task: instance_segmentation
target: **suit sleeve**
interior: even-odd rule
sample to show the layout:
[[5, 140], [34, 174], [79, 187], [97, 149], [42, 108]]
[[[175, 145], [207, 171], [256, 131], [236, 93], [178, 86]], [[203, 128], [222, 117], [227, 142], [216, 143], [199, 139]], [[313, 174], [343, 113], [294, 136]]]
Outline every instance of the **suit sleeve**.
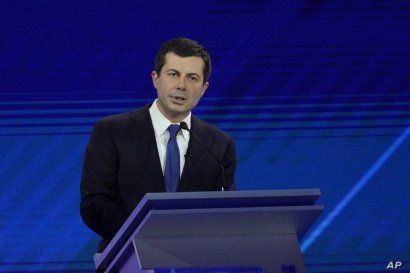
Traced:
[[115, 147], [109, 125], [106, 121], [100, 120], [95, 125], [86, 149], [81, 180], [81, 195], [80, 212], [84, 223], [103, 238], [109, 240], [113, 237], [126, 219], [126, 216], [119, 206], [117, 195], [118, 157], [118, 153]]
[[226, 183], [230, 190], [236, 190], [235, 176], [236, 170], [236, 149], [234, 141], [231, 136], [229, 139], [229, 144], [223, 159], [223, 163], [225, 171], [225, 179]]

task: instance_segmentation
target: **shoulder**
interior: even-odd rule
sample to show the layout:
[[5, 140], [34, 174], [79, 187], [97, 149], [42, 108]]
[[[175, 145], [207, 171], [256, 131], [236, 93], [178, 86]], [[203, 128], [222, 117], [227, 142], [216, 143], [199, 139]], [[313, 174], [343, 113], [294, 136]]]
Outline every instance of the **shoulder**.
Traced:
[[117, 114], [104, 117], [98, 120], [95, 124], [94, 128], [104, 127], [108, 128], [112, 130], [123, 130], [127, 128], [131, 123], [138, 123], [144, 120], [148, 117], [149, 117], [149, 113], [148, 110], [150, 105], [147, 105], [143, 107], [133, 111], [125, 112]]
[[193, 115], [192, 116], [192, 129], [197, 133], [217, 141], [220, 142], [233, 142], [233, 140], [231, 136], [217, 127], [205, 121], [204, 121]]

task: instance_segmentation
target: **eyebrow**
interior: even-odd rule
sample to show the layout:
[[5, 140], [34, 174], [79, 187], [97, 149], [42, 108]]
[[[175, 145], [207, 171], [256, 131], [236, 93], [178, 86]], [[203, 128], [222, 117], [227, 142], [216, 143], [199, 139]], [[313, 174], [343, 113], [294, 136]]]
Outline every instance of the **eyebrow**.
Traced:
[[[198, 74], [194, 72], [191, 73], [187, 73], [188, 76], [196, 76], [200, 78], [202, 77]], [[175, 72], [179, 74], [180, 74], [182, 73], [178, 71], [178, 70], [170, 68], [171, 69], [167, 69], [166, 72], [172, 72], [170, 71]]]
[[180, 72], [175, 69], [167, 69], [166, 72], [170, 72], [171, 71], [176, 72], [180, 74]]
[[196, 77], [200, 78], [202, 77], [198, 74], [196, 73], [189, 73], [186, 75], [193, 76], [198, 76]]

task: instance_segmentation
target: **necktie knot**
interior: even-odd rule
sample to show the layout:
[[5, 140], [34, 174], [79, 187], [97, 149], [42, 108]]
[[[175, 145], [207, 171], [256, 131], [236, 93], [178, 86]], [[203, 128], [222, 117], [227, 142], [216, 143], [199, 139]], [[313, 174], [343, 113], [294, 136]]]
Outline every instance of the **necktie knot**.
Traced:
[[170, 134], [170, 138], [172, 139], [176, 138], [176, 136], [178, 133], [180, 129], [180, 125], [175, 124], [171, 124], [168, 128], [168, 130]]

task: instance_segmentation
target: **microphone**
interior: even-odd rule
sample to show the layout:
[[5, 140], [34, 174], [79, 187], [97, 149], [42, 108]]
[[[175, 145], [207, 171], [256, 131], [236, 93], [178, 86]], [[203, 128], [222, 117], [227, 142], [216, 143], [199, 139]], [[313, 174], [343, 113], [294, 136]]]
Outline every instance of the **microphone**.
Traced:
[[[222, 182], [221, 191], [229, 190], [229, 188], [226, 188], [225, 168], [224, 167], [222, 163], [202, 141], [189, 129], [187, 123], [183, 121], [179, 123], [180, 127], [180, 128], [188, 131], [190, 135], [191, 136], [200, 143], [211, 156], [215, 159], [219, 166], [221, 170], [222, 176]], [[187, 151], [188, 158], [191, 156], [189, 146], [188, 148], [188, 153]]]

